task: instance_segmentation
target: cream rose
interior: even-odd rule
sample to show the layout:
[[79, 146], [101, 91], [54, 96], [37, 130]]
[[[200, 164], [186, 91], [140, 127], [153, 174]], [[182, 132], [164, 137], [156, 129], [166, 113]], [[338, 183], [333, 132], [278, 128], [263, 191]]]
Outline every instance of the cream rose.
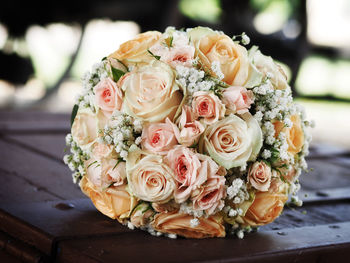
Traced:
[[98, 129], [99, 121], [98, 117], [89, 109], [87, 108], [85, 109], [79, 110], [75, 118], [74, 122], [72, 126], [71, 132], [73, 139], [80, 147], [84, 148], [84, 149], [88, 147], [95, 141], [98, 136]]
[[222, 216], [218, 215], [218, 214], [207, 218], [203, 217], [198, 218], [198, 225], [195, 226], [191, 225], [191, 220], [193, 220], [193, 216], [176, 212], [171, 212], [167, 213], [160, 213], [155, 215], [154, 219], [151, 223], [152, 227], [156, 230], [162, 232], [173, 234], [177, 234], [183, 236], [187, 238], [197, 238], [220, 237], [225, 237], [225, 228], [223, 222]]
[[105, 191], [101, 191], [96, 188], [89, 180], [85, 175], [80, 182], [81, 191], [90, 198], [95, 206], [100, 212], [109, 217], [113, 219], [117, 219], [120, 223], [125, 218], [129, 217], [131, 212], [137, 203], [136, 199], [131, 196], [126, 190], [126, 186], [110, 187]]
[[166, 162], [174, 172], [173, 173], [174, 178], [176, 183], [176, 187], [174, 195], [176, 203], [181, 203], [187, 200], [190, 196], [192, 191], [204, 183], [207, 179], [207, 172], [202, 166], [199, 155], [194, 153], [191, 149], [183, 146], [177, 146], [170, 150], [167, 155], [165, 159]]
[[171, 123], [172, 126], [176, 137], [178, 142], [184, 146], [189, 147], [198, 143], [200, 135], [203, 133], [205, 128], [203, 124], [196, 120], [195, 119], [194, 113], [192, 112], [191, 107], [185, 105], [182, 107], [182, 111], [180, 116], [177, 121], [178, 125], [176, 126], [175, 124]]
[[122, 106], [123, 100], [123, 94], [119, 87], [117, 85], [112, 79], [108, 78], [101, 80], [93, 89], [95, 93], [95, 101], [97, 106], [108, 116], [112, 114], [114, 110], [120, 110]]
[[242, 114], [248, 112], [252, 103], [254, 102], [254, 96], [252, 91], [248, 90], [245, 88], [237, 86], [232, 86], [230, 87], [225, 89], [223, 93], [223, 97], [222, 100], [229, 112], [230, 113], [235, 113]]
[[142, 200], [152, 202], [166, 203], [168, 201], [173, 197], [173, 193], [175, 188], [175, 184], [173, 178], [173, 172], [163, 161], [161, 156], [147, 153], [140, 150], [132, 150], [129, 154], [127, 160], [127, 177], [130, 188], [133, 194]]
[[265, 162], [261, 161], [262, 162], [256, 162], [251, 165], [248, 171], [248, 175], [247, 179], [254, 188], [260, 191], [264, 192], [268, 191], [268, 190], [270, 186], [272, 174], [270, 166], [268, 166]]
[[250, 113], [244, 113], [241, 118], [235, 115], [231, 115], [207, 127], [200, 140], [199, 147], [200, 152], [207, 153], [220, 165], [228, 169], [246, 165], [247, 161], [254, 161], [259, 152], [262, 145], [262, 132], [259, 125]]
[[304, 133], [301, 125], [301, 121], [299, 115], [291, 115], [290, 119], [292, 123], [292, 127], [285, 127], [284, 123], [277, 121], [274, 122], [275, 134], [276, 138], [278, 136], [280, 132], [284, 132], [286, 135], [288, 146], [288, 152], [294, 155], [300, 152], [301, 151], [304, 144]]
[[266, 56], [261, 53], [261, 51], [256, 48], [253, 47], [249, 52], [250, 53], [255, 65], [259, 71], [263, 73], [263, 75], [268, 76], [273, 85], [276, 89], [285, 90], [288, 86], [287, 77], [285, 73], [281, 67], [275, 63], [273, 59], [269, 56]]
[[205, 124], [212, 124], [219, 120], [223, 118], [225, 114], [225, 106], [217, 96], [211, 92], [202, 91], [198, 91], [193, 94], [192, 107], [192, 109], [196, 117], [202, 117]]
[[142, 140], [141, 144], [143, 149], [157, 154], [164, 155], [174, 146], [177, 144], [177, 141], [172, 124], [168, 118], [165, 123], [151, 123], [143, 127], [142, 136], [141, 135]]
[[120, 83], [121, 87], [125, 92], [125, 96], [123, 108], [127, 113], [133, 116], [149, 122], [160, 122], [164, 120], [168, 117], [172, 120], [182, 100], [183, 96], [179, 86], [175, 82], [175, 75], [171, 68], [163, 62], [155, 61], [148, 65], [137, 67], [131, 72], [125, 75]]
[[126, 42], [120, 45], [119, 49], [110, 55], [109, 54], [109, 58], [112, 58], [120, 60], [126, 63], [131, 62], [150, 61], [154, 59], [147, 51], [151, 46], [158, 42], [162, 34], [156, 31], [147, 31], [149, 32], [142, 33], [138, 35], [133, 39]]

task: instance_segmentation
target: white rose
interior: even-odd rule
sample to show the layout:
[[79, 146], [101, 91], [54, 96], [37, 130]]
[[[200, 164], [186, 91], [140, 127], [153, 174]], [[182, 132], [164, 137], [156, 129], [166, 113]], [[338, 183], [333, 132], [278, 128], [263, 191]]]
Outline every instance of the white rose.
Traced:
[[125, 98], [123, 106], [124, 111], [133, 116], [149, 122], [160, 122], [164, 120], [168, 117], [172, 120], [181, 103], [183, 96], [179, 86], [175, 82], [175, 75], [171, 68], [163, 62], [155, 61], [152, 63], [137, 67], [131, 72], [124, 75], [120, 82], [121, 87], [125, 92]]
[[80, 147], [85, 148], [89, 147], [95, 141], [98, 136], [99, 122], [99, 120], [96, 114], [92, 113], [92, 111], [88, 108], [84, 109], [79, 110], [75, 118], [74, 123], [73, 123], [71, 132], [73, 139]]
[[172, 198], [175, 187], [173, 171], [164, 163], [161, 156], [147, 153], [138, 149], [130, 151], [127, 160], [127, 176], [129, 187], [134, 195], [142, 200], [152, 202], [165, 203]]
[[235, 115], [231, 115], [207, 127], [201, 138], [199, 145], [199, 151], [207, 153], [219, 164], [227, 169], [246, 165], [246, 162], [255, 160], [259, 152], [262, 145], [262, 132], [257, 122], [250, 113], [245, 113], [241, 118]]

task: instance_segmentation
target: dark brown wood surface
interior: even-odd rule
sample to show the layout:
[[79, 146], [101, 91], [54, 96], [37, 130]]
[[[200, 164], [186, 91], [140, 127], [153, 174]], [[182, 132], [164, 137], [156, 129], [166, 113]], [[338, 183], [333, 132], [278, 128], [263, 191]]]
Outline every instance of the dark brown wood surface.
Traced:
[[163, 237], [155, 237], [138, 230], [132, 231], [98, 212], [72, 181], [69, 169], [62, 162], [65, 135], [69, 130], [69, 116], [62, 114], [6, 112], [0, 112], [0, 262], [183, 262], [321, 262], [345, 262], [350, 255], [350, 156], [348, 151], [328, 146], [313, 146], [308, 163], [315, 170], [302, 176], [302, 191], [300, 195], [305, 200], [302, 208], [286, 207], [283, 215], [271, 224], [260, 228], [258, 232], [249, 234], [242, 240], [235, 238], [195, 240], [179, 238], [175, 240]]

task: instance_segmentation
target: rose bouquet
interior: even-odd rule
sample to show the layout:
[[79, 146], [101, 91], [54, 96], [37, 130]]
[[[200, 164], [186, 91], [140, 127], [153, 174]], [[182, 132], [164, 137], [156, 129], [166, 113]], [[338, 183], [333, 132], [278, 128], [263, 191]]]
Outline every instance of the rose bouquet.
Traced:
[[244, 233], [271, 222], [280, 215], [289, 196], [294, 203], [302, 205], [296, 194], [300, 187], [298, 177], [307, 168], [305, 160], [310, 139], [308, 131], [311, 122], [306, 121], [302, 108], [293, 102], [291, 91], [284, 72], [270, 57], [263, 55], [255, 45], [248, 50], [243, 46], [249, 43], [249, 37], [244, 34], [231, 38], [221, 32], [201, 27], [180, 31], [170, 27], [163, 33], [153, 31], [140, 34], [134, 39], [124, 43], [112, 54], [102, 59], [83, 79], [83, 91], [73, 109], [71, 133], [65, 138], [72, 152], [63, 159], [73, 172], [73, 180], [79, 184], [83, 192], [89, 197], [100, 212], [132, 228], [142, 228], [154, 235], [181, 236], [192, 238], [223, 237], [228, 233], [242, 238]]

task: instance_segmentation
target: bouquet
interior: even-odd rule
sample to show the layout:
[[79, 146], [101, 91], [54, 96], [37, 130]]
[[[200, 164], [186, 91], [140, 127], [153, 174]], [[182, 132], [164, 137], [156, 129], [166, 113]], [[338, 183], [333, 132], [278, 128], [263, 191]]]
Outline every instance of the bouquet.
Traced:
[[71, 152], [63, 158], [73, 173], [73, 180], [92, 201], [100, 212], [132, 229], [139, 228], [157, 236], [163, 234], [174, 239], [177, 235], [189, 238], [224, 237], [227, 233], [243, 238], [244, 234], [273, 221], [280, 215], [289, 197], [297, 206], [302, 203], [296, 195], [300, 187], [298, 178], [302, 171], [307, 169], [306, 159], [310, 138], [308, 131], [311, 123], [305, 120], [305, 114], [301, 106], [294, 103], [285, 73], [271, 58], [262, 54], [256, 46], [246, 49], [249, 39], [246, 34], [230, 37], [221, 32], [202, 27], [180, 30], [170, 27], [163, 33], [152, 31], [137, 35], [135, 39], [123, 43], [119, 49], [95, 65], [83, 78], [83, 93], [78, 97], [72, 113], [71, 133], [65, 138]]

